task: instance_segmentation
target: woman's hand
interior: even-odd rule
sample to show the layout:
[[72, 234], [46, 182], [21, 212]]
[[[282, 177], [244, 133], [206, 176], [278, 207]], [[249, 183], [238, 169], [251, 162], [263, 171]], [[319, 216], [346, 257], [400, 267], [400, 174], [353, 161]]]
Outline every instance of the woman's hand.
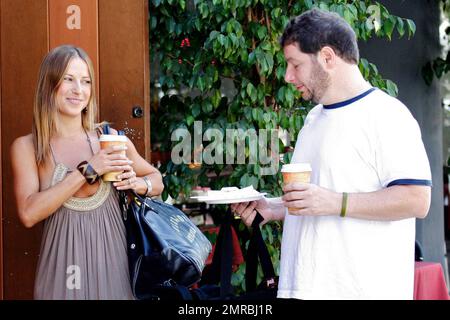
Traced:
[[100, 176], [108, 172], [117, 171], [130, 171], [131, 165], [133, 162], [126, 157], [128, 156], [118, 153], [119, 152], [127, 149], [127, 146], [111, 146], [101, 150], [91, 158], [88, 162], [97, 173]]
[[118, 175], [118, 178], [122, 180], [121, 181], [115, 182], [113, 184], [116, 188], [118, 190], [132, 190], [137, 191], [137, 189], [141, 187], [140, 183], [144, 181], [140, 178], [137, 178], [136, 173], [133, 168], [134, 167], [128, 166], [129, 168], [126, 169], [122, 174]]

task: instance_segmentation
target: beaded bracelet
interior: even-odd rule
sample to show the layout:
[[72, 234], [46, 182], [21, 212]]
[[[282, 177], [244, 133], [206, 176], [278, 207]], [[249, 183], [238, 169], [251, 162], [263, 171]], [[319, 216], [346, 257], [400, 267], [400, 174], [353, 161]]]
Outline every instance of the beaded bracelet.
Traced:
[[86, 180], [88, 184], [93, 184], [99, 179], [99, 175], [98, 174], [94, 169], [87, 161], [84, 161], [79, 164], [78, 164], [77, 168], [84, 177]]

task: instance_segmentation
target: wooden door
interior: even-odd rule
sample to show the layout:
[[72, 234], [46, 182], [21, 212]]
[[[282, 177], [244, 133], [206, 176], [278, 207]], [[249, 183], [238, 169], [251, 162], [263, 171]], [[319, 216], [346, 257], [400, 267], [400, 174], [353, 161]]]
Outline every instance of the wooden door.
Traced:
[[[150, 148], [148, 33], [148, 5], [146, 0], [0, 0], [0, 109], [0, 128], [1, 132], [0, 147], [2, 158], [0, 170], [0, 188], [1, 192], [0, 207], [1, 226], [0, 233], [0, 295], [5, 299], [32, 299], [34, 276], [39, 251], [42, 223], [30, 229], [23, 228], [17, 217], [13, 192], [11, 167], [9, 161], [9, 148], [14, 138], [31, 133], [32, 113], [34, 94], [39, 66], [45, 54], [52, 48], [63, 43], [70, 43], [84, 48], [92, 59], [97, 73], [100, 115], [99, 119], [113, 122], [115, 127], [125, 130], [136, 145], [138, 151], [148, 159]], [[141, 107], [143, 117], [133, 117], [133, 107]]]

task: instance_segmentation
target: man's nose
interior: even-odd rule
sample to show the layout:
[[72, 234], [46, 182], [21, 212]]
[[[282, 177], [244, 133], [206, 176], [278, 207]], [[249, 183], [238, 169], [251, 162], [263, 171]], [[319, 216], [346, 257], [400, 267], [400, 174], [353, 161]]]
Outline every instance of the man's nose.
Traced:
[[285, 82], [289, 83], [293, 83], [294, 81], [294, 76], [292, 72], [290, 71], [289, 66], [286, 70], [284, 78]]

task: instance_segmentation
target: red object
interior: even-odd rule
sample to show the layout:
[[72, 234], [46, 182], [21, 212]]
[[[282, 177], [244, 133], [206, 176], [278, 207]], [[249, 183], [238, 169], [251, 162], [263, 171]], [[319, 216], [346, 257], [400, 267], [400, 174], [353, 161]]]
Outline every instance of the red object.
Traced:
[[[238, 266], [244, 262], [244, 258], [242, 252], [237, 234], [233, 227], [231, 228], [232, 232], [232, 236], [233, 256], [232, 261], [233, 269], [233, 273], [238, 267]], [[212, 250], [206, 261], [206, 265], [208, 265], [212, 263], [213, 256], [215, 251], [215, 243], [212, 247]], [[206, 232], [210, 233], [214, 233], [218, 234], [220, 229], [220, 226], [215, 226], [217, 227], [212, 227], [205, 230]]]
[[441, 264], [432, 262], [415, 262], [414, 285], [414, 300], [450, 300], [450, 299], [446, 285], [442, 268]]

